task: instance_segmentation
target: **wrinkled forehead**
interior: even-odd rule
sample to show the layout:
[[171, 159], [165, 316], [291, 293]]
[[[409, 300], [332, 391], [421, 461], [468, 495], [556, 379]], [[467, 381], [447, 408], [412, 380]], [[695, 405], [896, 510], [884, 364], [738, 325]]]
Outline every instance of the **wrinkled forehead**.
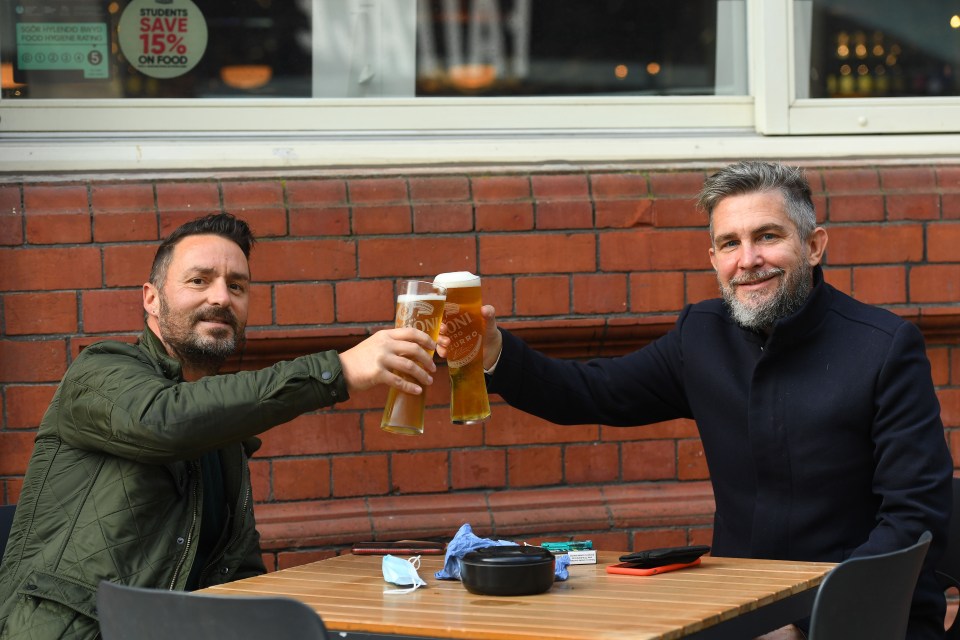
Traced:
[[250, 275], [249, 263], [240, 246], [231, 240], [218, 235], [208, 234], [186, 236], [174, 246], [168, 275], [197, 271], [209, 272], [248, 279]]

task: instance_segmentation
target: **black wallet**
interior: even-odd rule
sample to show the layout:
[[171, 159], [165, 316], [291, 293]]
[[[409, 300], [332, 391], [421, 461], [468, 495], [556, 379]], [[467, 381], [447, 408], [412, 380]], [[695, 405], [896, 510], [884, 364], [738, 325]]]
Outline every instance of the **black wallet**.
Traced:
[[651, 549], [636, 552], [620, 556], [620, 561], [641, 568], [650, 568], [673, 564], [683, 564], [692, 562], [704, 554], [710, 551], [710, 547], [705, 545], [686, 546]]

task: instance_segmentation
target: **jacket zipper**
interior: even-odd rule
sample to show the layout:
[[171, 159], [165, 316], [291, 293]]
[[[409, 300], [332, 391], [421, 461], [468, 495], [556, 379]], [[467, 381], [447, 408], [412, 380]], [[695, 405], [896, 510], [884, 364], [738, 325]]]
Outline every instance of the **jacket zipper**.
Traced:
[[[224, 545], [218, 556], [205, 567], [201, 573], [199, 580], [200, 586], [204, 585], [210, 569], [226, 555], [227, 550], [231, 548], [239, 538], [243, 530], [243, 524], [245, 520], [246, 509], [251, 497], [252, 487], [248, 481], [244, 490], [243, 500], [241, 500], [240, 509], [234, 516], [230, 540]], [[241, 484], [243, 484], [245, 475], [243, 466], [246, 462], [242, 446], [240, 450], [241, 466], [240, 470], [241, 480]]]
[[[193, 481], [193, 510], [190, 529], [187, 534], [187, 538], [184, 546], [184, 550], [179, 559], [169, 585], [168, 590], [175, 590], [178, 578], [191, 548], [194, 536], [193, 533], [196, 526], [198, 515], [198, 506], [199, 502], [198, 498], [199, 480]], [[199, 463], [191, 463], [191, 469], [195, 478], [199, 478]]]

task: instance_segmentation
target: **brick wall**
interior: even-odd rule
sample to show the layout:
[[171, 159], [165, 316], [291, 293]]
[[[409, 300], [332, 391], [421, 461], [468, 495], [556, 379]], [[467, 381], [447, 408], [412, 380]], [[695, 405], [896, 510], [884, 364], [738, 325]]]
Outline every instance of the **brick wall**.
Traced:
[[[254, 283], [247, 351], [232, 367], [251, 368], [318, 349], [344, 349], [393, 320], [393, 280], [411, 276], [428, 278], [441, 271], [470, 270], [482, 275], [484, 299], [497, 307], [500, 320], [543, 351], [566, 357], [619, 354], [638, 347], [667, 331], [682, 305], [716, 295], [703, 218], [691, 200], [711, 169], [637, 168], [556, 171], [502, 168], [323, 173], [55, 177], [0, 180], [0, 501], [17, 501], [34, 432], [62, 374], [81, 347], [102, 338], [132, 339], [142, 328], [141, 291], [158, 239], [189, 218], [223, 209], [248, 219], [260, 240], [251, 259]], [[462, 522], [471, 522], [479, 534], [533, 540], [573, 535], [616, 549], [709, 541], [713, 502], [695, 424], [681, 420], [643, 428], [557, 427], [517, 412], [494, 399], [493, 418], [483, 426], [453, 427], [447, 417], [448, 384], [442, 374], [429, 392], [426, 434], [419, 439], [385, 434], [378, 429], [385, 391], [369, 391], [333, 409], [308, 414], [263, 435], [264, 447], [252, 464], [257, 510], [268, 566], [288, 566], [335, 553], [354, 540], [451, 536]], [[818, 210], [830, 233], [826, 273], [830, 283], [864, 301], [884, 305], [919, 324], [925, 334], [952, 452], [960, 452], [960, 164], [807, 166]]]

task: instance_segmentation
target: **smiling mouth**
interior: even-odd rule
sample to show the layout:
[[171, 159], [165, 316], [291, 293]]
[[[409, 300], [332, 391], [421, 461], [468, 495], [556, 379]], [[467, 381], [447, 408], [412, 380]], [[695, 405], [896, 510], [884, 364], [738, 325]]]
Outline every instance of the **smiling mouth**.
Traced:
[[767, 271], [756, 273], [750, 273], [731, 279], [730, 284], [735, 287], [741, 287], [748, 289], [759, 288], [773, 280], [777, 277], [784, 274], [783, 269], [772, 269]]

